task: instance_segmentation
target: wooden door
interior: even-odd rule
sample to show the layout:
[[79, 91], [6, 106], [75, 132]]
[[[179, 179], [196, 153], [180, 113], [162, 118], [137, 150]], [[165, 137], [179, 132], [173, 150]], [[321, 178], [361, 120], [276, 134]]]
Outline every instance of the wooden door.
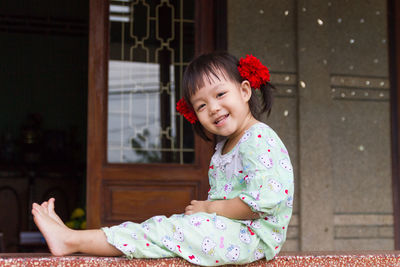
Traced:
[[127, 220], [140, 222], [154, 215], [169, 215], [183, 212], [191, 199], [205, 199], [208, 191], [208, 165], [214, 144], [205, 142], [194, 136], [190, 125], [174, 113], [175, 102], [180, 98], [180, 80], [189, 58], [196, 54], [214, 49], [213, 10], [213, 0], [157, 1], [147, 0], [125, 1], [102, 1], [90, 0], [89, 52], [88, 154], [87, 169], [87, 211], [89, 228], [115, 224]]

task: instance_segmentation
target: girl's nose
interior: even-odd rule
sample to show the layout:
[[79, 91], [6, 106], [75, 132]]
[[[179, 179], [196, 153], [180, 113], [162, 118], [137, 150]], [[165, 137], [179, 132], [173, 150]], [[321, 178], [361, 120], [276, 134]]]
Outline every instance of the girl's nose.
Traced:
[[210, 105], [210, 113], [213, 114], [217, 113], [220, 109], [220, 107], [217, 101], [214, 101], [208, 105]]

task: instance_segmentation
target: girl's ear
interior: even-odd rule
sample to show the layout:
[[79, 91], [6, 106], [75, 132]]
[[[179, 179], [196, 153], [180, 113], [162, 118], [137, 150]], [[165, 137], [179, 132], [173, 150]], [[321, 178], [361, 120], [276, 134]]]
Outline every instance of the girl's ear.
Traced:
[[246, 103], [247, 102], [250, 100], [252, 94], [252, 90], [250, 84], [248, 80], [244, 80], [241, 84], [240, 86], [240, 90], [243, 97]]

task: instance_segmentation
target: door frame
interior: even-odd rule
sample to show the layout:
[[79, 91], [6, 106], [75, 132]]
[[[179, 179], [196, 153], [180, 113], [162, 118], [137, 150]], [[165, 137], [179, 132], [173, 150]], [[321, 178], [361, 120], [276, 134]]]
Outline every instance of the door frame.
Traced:
[[98, 197], [101, 193], [101, 172], [105, 159], [106, 145], [104, 137], [104, 122], [103, 118], [107, 104], [104, 93], [107, 83], [108, 76], [107, 72], [108, 50], [108, 9], [109, 5], [108, 1], [103, 1], [89, 0], [89, 35], [88, 78], [88, 119], [87, 142], [87, 222], [88, 228], [98, 228], [101, 224], [101, 209]]

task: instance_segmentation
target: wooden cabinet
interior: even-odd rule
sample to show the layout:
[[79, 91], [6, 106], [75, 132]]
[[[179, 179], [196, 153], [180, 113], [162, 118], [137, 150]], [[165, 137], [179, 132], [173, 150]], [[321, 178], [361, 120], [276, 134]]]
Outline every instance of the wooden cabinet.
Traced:
[[28, 210], [29, 188], [29, 179], [22, 177], [13, 177], [11, 178], [0, 178], [0, 232], [3, 233], [4, 252], [17, 252], [19, 243], [19, 234], [20, 230], [27, 229], [28, 223]]
[[77, 207], [80, 194], [82, 190], [81, 184], [84, 183], [78, 176], [67, 176], [61, 175], [58, 177], [51, 177], [47, 176], [35, 177], [22, 176], [12, 177], [0, 177], [0, 231], [3, 235], [3, 241], [4, 245], [3, 252], [18, 252], [21, 250], [19, 236], [21, 231], [38, 231], [33, 222], [31, 211], [32, 202], [41, 202], [51, 197], [56, 197], [56, 210], [64, 221], [68, 219], [73, 209]]

